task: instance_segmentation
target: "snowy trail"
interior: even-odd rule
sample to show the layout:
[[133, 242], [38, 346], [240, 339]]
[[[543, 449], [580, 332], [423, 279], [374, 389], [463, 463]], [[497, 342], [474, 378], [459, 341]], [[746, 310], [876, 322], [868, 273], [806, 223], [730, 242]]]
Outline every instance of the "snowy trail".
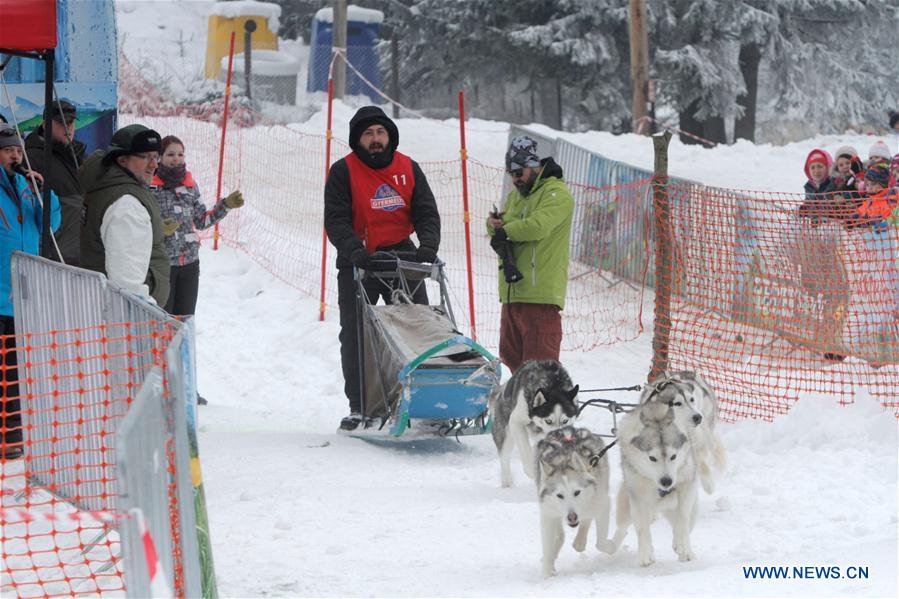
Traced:
[[[227, 248], [215, 254], [204, 247], [198, 333], [200, 391], [211, 400], [201, 412], [201, 453], [220, 594], [225, 597], [294, 596], [544, 596], [645, 595], [771, 596], [896, 596], [897, 422], [867, 396], [845, 408], [815, 397], [803, 397], [788, 415], [772, 423], [747, 421], [721, 427], [730, 465], [714, 496], [700, 495], [700, 515], [692, 538], [698, 561], [681, 565], [670, 548], [671, 528], [661, 519], [653, 525], [657, 563], [645, 570], [636, 565], [636, 538], [631, 530], [620, 553], [606, 557], [591, 546], [580, 556], [567, 543], [558, 561], [559, 576], [545, 581], [540, 577], [538, 509], [533, 485], [514, 462], [515, 488], [499, 489], [496, 453], [488, 436], [384, 447], [334, 434], [344, 410], [335, 313], [324, 323], [317, 322], [317, 306], [259, 269], [246, 255]], [[640, 382], [650, 359], [648, 333], [633, 343], [562, 357], [578, 383], [590, 387]], [[868, 566], [868, 580], [745, 580], [742, 566]], [[581, 423], [601, 432], [610, 429], [610, 417], [594, 410]], [[617, 452], [611, 454], [613, 494], [621, 478]]]

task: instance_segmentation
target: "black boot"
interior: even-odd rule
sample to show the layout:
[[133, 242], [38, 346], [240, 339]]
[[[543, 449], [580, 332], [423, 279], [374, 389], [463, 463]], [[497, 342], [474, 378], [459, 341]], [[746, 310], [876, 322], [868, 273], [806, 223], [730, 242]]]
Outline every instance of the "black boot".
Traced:
[[342, 419], [339, 428], [339, 430], [348, 432], [356, 430], [362, 422], [364, 420], [360, 412], [351, 412], [350, 414]]

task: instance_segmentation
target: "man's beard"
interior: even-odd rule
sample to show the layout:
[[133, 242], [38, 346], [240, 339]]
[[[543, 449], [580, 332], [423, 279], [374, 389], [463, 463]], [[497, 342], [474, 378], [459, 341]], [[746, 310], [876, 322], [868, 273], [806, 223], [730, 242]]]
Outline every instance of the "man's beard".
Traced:
[[533, 175], [526, 180], [524, 178], [514, 182], [514, 185], [519, 192], [523, 196], [527, 196], [533, 187], [536, 180], [536, 175]]
[[373, 142], [368, 149], [368, 154], [376, 154], [383, 153], [385, 149], [384, 145], [378, 142]]

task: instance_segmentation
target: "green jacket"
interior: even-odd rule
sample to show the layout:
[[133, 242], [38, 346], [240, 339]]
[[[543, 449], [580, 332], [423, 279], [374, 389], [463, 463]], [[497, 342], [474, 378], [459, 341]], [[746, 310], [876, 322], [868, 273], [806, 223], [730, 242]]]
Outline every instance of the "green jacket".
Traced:
[[[568, 277], [569, 250], [574, 204], [573, 198], [563, 179], [562, 169], [550, 157], [541, 161], [543, 168], [530, 193], [525, 198], [515, 188], [507, 196], [503, 214], [504, 229], [512, 246], [518, 268], [524, 275], [523, 280], [512, 284], [505, 283], [501, 270], [499, 276], [499, 297], [501, 303], [523, 303], [554, 304], [564, 309]], [[488, 223], [488, 234], [492, 236], [495, 232]]]
[[134, 196], [149, 213], [152, 227], [153, 244], [145, 282], [151, 295], [160, 307], [164, 306], [168, 299], [170, 283], [170, 264], [164, 243], [163, 230], [159, 207], [152, 192], [127, 171], [114, 163], [108, 164], [103, 161], [106, 151], [96, 151], [86, 161], [79, 171], [79, 181], [85, 190], [84, 207], [80, 242], [81, 250], [81, 267], [106, 274], [106, 252], [100, 232], [106, 210], [121, 197], [127, 194]]

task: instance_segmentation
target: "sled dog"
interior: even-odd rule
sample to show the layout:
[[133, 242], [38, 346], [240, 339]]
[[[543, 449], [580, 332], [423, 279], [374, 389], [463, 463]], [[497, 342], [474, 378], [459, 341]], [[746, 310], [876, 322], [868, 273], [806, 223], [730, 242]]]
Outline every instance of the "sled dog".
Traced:
[[713, 390], [699, 374], [693, 371], [682, 371], [672, 374], [666, 374], [644, 387], [639, 403], [659, 402], [673, 407], [677, 424], [686, 432], [695, 448], [700, 479], [704, 490], [710, 495], [714, 492], [714, 477], [712, 473], [712, 466], [722, 472], [726, 466], [726, 451], [721, 441], [714, 431], [718, 418], [718, 403]]
[[601, 437], [592, 433], [587, 429], [567, 426], [550, 432], [538, 444], [535, 470], [541, 523], [542, 553], [542, 573], [546, 578], [555, 574], [555, 562], [564, 541], [564, 525], [578, 529], [572, 546], [580, 553], [585, 550], [591, 522], [595, 520], [597, 537], [596, 548], [611, 554], [614, 548], [608, 538], [610, 510], [609, 483], [609, 464], [605, 454], [608, 448]]
[[651, 401], [643, 404], [622, 419], [617, 434], [623, 474], [623, 479], [616, 501], [616, 531], [612, 541], [613, 550], [617, 550], [626, 535], [629, 523], [633, 522], [637, 535], [639, 564], [646, 567], [655, 561], [650, 525], [657, 513], [662, 512], [671, 524], [673, 531], [673, 547], [680, 561], [689, 561], [695, 558], [690, 542], [690, 533], [694, 525], [697, 511], [697, 467], [694, 449], [690, 438], [678, 423], [674, 407], [660, 402]]
[[577, 416], [578, 408], [575, 400], [578, 389], [561, 363], [551, 360], [531, 360], [522, 365], [516, 373], [504, 384], [494, 389], [489, 396], [488, 401], [493, 420], [492, 433], [500, 459], [502, 488], [512, 486], [510, 462], [513, 445], [518, 447], [524, 470], [529, 478], [534, 479], [534, 458], [530, 437], [540, 440], [550, 431], [572, 423]]

